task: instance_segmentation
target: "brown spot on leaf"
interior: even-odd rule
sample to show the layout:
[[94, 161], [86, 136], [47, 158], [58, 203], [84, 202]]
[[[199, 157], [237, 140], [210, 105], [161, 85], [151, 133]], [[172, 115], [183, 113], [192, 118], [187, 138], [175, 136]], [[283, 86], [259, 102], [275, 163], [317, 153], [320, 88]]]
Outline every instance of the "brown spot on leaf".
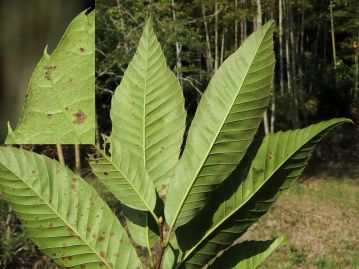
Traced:
[[161, 200], [165, 201], [166, 199], [166, 195], [162, 195], [160, 196]]
[[51, 115], [53, 114], [49, 113], [46, 115], [50, 118], [53, 116]]
[[45, 78], [50, 81], [51, 81], [51, 76], [52, 72], [56, 70], [58, 68], [55, 66], [48, 65], [50, 66], [45, 66]]
[[85, 51], [85, 49], [81, 47], [80, 50], [81, 53], [84, 53]]
[[81, 110], [78, 110], [77, 112], [73, 114], [74, 118], [73, 123], [78, 124], [82, 124], [87, 119], [87, 115]]
[[104, 172], [104, 175], [108, 175], [108, 173], [106, 172]]
[[68, 235], [73, 236], [74, 235], [74, 231], [70, 228], [67, 228]]
[[105, 240], [105, 238], [102, 234], [98, 239], [99, 242], [101, 242]]
[[265, 170], [262, 168], [261, 168], [252, 167], [253, 172], [256, 173], [261, 173]]
[[52, 228], [53, 227], [53, 223], [51, 221], [48, 225], [49, 228]]

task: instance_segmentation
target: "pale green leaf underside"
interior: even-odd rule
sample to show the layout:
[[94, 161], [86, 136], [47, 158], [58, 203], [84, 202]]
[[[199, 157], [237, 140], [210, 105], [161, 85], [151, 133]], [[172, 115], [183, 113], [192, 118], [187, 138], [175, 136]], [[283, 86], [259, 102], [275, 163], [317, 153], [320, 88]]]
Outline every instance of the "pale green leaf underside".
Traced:
[[149, 254], [152, 255], [152, 249], [156, 244], [160, 238], [158, 234], [158, 226], [156, 222], [149, 212], [138, 211], [128, 207], [122, 206], [122, 212], [126, 219], [127, 227], [130, 234], [133, 240], [139, 245], [146, 248]]
[[261, 241], [246, 241], [236, 245], [232, 246], [227, 250], [208, 267], [210, 269], [219, 269], [217, 268], [226, 269], [254, 269], [258, 267], [261, 263], [265, 261], [274, 250], [284, 243], [285, 239], [282, 237], [273, 240]]
[[94, 42], [95, 32], [95, 11], [88, 14], [82, 11], [71, 23], [57, 47], [50, 56], [46, 51], [34, 71], [27, 92], [27, 97], [16, 127], [14, 132], [9, 125], [8, 135], [5, 144], [93, 144], [95, 139], [95, 105], [94, 72], [95, 63], [94, 52], [95, 46]]
[[213, 77], [201, 100], [190, 128], [185, 150], [181, 159], [174, 172], [173, 184], [171, 183], [166, 202], [165, 215], [170, 226], [180, 226], [192, 219], [205, 204], [209, 193], [233, 171], [243, 156], [251, 142], [261, 121], [264, 111], [268, 104], [274, 68], [273, 37], [274, 22], [270, 21], [249, 37], [236, 52], [227, 59]]
[[4, 199], [8, 201], [22, 223], [27, 232], [39, 247], [55, 261], [66, 268], [87, 269], [109, 268], [118, 269], [136, 268], [141, 265], [134, 249], [131, 245], [126, 233], [116, 217], [92, 187], [70, 170], [64, 167], [57, 162], [41, 155], [18, 149], [0, 147], [0, 189], [3, 194]]
[[[186, 263], [186, 268], [199, 268], [207, 263], [214, 258], [216, 253], [228, 247], [268, 210], [282, 190], [300, 176], [310, 158], [315, 146], [326, 133], [333, 127], [341, 123], [350, 122], [350, 120], [344, 119], [334, 119], [309, 126], [309, 127], [302, 129], [276, 133], [272, 135], [266, 136], [253, 161], [248, 170], [247, 167], [239, 166], [221, 188], [216, 192], [211, 208], [216, 208], [215, 212], [207, 223], [211, 224], [210, 228], [206, 228], [207, 232], [186, 252], [184, 259]], [[206, 224], [199, 219], [193, 222], [191, 228], [196, 229], [194, 233], [200, 234]], [[249, 171], [244, 179], [238, 178], [238, 174], [244, 171]]]
[[128, 146], [136, 155], [140, 157], [151, 178], [155, 184], [157, 190], [162, 196], [166, 192], [169, 179], [167, 175], [178, 162], [185, 126], [186, 115], [184, 108], [184, 100], [181, 88], [177, 79], [168, 67], [159, 43], [153, 30], [151, 19], [149, 19], [146, 24], [135, 55], [128, 67], [121, 82], [112, 99], [111, 111], [112, 127], [112, 138], [119, 140]]
[[135, 155], [126, 147], [121, 143], [115, 140], [111, 139], [111, 156], [108, 156], [104, 150], [98, 149], [99, 157], [90, 156], [89, 163], [94, 173], [112, 194], [122, 203], [129, 207], [140, 210], [153, 212], [156, 202], [156, 191], [153, 183], [150, 179], [146, 170], [143, 165], [142, 160]]

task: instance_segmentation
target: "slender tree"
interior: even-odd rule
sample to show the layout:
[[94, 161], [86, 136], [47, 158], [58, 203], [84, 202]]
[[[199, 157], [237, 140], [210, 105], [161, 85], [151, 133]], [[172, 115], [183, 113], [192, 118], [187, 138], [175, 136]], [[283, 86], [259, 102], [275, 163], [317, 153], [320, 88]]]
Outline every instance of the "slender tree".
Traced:
[[56, 144], [58, 158], [59, 162], [63, 165], [65, 165], [64, 157], [62, 148], [61, 144]]
[[177, 25], [176, 14], [176, 5], [175, 0], [171, 0], [172, 2], [172, 14], [174, 25], [174, 29], [176, 37], [175, 45], [176, 49], [176, 70], [177, 76], [182, 87], [182, 74], [181, 70], [182, 66], [181, 54], [182, 46], [179, 42], [177, 36], [177, 28], [176, 23]]

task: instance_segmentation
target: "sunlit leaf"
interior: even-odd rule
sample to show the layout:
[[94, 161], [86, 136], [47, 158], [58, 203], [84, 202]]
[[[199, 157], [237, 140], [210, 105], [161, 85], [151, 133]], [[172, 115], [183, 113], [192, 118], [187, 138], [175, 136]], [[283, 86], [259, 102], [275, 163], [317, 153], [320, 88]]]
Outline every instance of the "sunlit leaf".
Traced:
[[226, 60], [215, 74], [202, 98], [190, 128], [183, 155], [174, 172], [174, 177], [167, 196], [165, 211], [166, 219], [170, 227], [183, 225], [192, 219], [205, 204], [211, 191], [226, 178], [235, 168], [244, 155], [254, 136], [261, 121], [269, 100], [274, 67], [273, 36], [274, 21], [270, 21], [246, 39], [240, 48]]
[[262, 241], [246, 241], [236, 245], [232, 246], [227, 250], [208, 267], [208, 269], [215, 269], [219, 268], [224, 269], [254, 269], [258, 267], [274, 250], [284, 243], [285, 239], [283, 237], [272, 240]]
[[9, 147], [8, 148], [0, 147], [0, 189], [4, 197], [9, 203], [22, 223], [28, 234], [43, 251], [59, 264], [67, 268], [84, 268], [88, 269], [103, 268], [123, 269], [141, 267], [140, 261], [136, 254], [135, 250], [130, 243], [125, 231], [116, 217], [92, 187], [70, 170], [62, 166], [58, 162], [41, 155], [26, 151]]
[[351, 121], [347, 119], [335, 119], [312, 125], [306, 128], [284, 132], [279, 132], [272, 135], [266, 136], [252, 162], [244, 165], [239, 165], [234, 172], [215, 193], [213, 202], [208, 205], [208, 211], [204, 211], [184, 228], [178, 230], [177, 238], [180, 246], [185, 253], [183, 258], [187, 268], [199, 268], [215, 257], [218, 252], [227, 248], [264, 214], [276, 200], [279, 194], [300, 176], [310, 158], [315, 146], [333, 126]]
[[112, 130], [111, 136], [125, 144], [131, 151], [141, 159], [160, 195], [165, 195], [170, 178], [169, 174], [178, 161], [185, 128], [185, 119], [184, 100], [181, 88], [177, 79], [168, 67], [159, 43], [153, 31], [152, 20], [148, 18], [135, 55], [128, 67], [121, 82], [113, 96], [111, 108]]

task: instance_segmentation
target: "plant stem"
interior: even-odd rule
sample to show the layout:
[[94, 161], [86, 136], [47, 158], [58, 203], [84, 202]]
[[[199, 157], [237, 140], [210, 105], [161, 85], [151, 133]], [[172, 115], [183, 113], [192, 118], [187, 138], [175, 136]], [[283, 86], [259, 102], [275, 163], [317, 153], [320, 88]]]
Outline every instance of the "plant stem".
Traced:
[[163, 227], [163, 220], [161, 216], [159, 219], [158, 226], [159, 224], [160, 241], [160, 247], [159, 252], [157, 258], [156, 265], [156, 269], [160, 269], [161, 267], [162, 260], [164, 252], [164, 251], [166, 244], [164, 244]]

